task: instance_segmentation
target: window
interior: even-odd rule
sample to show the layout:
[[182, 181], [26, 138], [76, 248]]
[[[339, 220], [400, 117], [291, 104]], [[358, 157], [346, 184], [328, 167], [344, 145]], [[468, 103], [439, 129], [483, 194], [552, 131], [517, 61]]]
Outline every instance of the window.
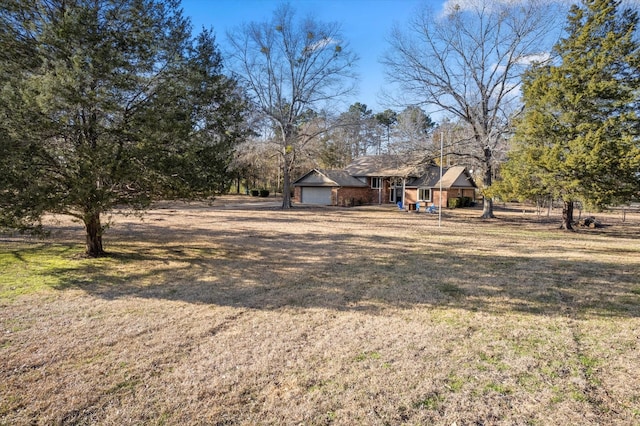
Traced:
[[431, 201], [432, 199], [431, 189], [429, 188], [420, 188], [418, 191], [418, 199], [421, 201]]
[[378, 177], [375, 177], [371, 178], [371, 188], [374, 189], [378, 189], [382, 188], [382, 178]]

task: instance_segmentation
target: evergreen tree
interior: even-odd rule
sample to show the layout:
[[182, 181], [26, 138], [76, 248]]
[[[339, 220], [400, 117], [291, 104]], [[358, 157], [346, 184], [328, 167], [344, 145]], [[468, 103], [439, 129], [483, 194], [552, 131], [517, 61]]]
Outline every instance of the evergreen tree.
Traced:
[[103, 255], [102, 236], [105, 227], [100, 218], [116, 205], [137, 209], [146, 207], [154, 197], [208, 195], [226, 184], [225, 169], [231, 159], [233, 146], [241, 135], [242, 103], [235, 82], [222, 74], [222, 63], [212, 34], [205, 30], [194, 41], [189, 22], [181, 14], [179, 0], [37, 0], [30, 2], [6, 0], [0, 12], [0, 74], [2, 82], [0, 97], [0, 226], [35, 227], [43, 213], [50, 212], [72, 215], [82, 221], [86, 230], [86, 251], [89, 256]]
[[384, 135], [378, 136], [378, 141], [377, 154], [380, 154], [382, 151], [382, 142], [384, 138], [385, 147], [389, 147], [391, 140], [392, 127], [394, 127], [398, 122], [398, 114], [394, 111], [390, 109], [387, 109], [383, 111], [374, 115], [375, 122], [384, 129]]
[[573, 203], [579, 201], [596, 208], [627, 199], [640, 192], [640, 153], [638, 111], [638, 96], [640, 89], [640, 48], [635, 38], [638, 19], [636, 12], [631, 9], [620, 10], [619, 2], [614, 0], [584, 0], [581, 6], [573, 6], [568, 14], [567, 35], [554, 48], [557, 59], [531, 67], [524, 77], [523, 94], [525, 109], [522, 119], [517, 122], [513, 149], [508, 163], [503, 170], [504, 186], [514, 189], [521, 195], [548, 195], [564, 200], [562, 228], [572, 229]]

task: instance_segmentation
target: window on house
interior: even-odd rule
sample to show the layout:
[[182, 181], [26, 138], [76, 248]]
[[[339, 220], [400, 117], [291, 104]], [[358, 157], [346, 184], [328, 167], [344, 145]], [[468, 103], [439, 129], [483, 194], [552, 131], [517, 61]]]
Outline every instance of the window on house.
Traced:
[[432, 196], [431, 189], [429, 188], [420, 188], [419, 191], [418, 195], [418, 199], [421, 201], [430, 201], [432, 200]]
[[375, 177], [371, 178], [371, 188], [374, 189], [378, 189], [382, 188], [382, 178], [378, 177]]

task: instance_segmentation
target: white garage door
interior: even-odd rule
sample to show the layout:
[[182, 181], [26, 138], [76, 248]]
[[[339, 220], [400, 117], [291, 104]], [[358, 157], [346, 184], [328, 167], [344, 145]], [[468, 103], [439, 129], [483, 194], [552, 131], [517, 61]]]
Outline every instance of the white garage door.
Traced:
[[325, 187], [302, 187], [302, 203], [306, 204], [329, 205], [331, 204], [331, 188]]

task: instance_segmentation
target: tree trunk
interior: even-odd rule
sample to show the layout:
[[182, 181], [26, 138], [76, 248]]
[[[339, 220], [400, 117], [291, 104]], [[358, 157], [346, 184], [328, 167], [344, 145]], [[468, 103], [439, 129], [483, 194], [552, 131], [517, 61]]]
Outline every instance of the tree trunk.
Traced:
[[493, 211], [493, 200], [492, 198], [484, 197], [483, 200], [483, 212], [481, 218], [484, 219], [488, 219], [493, 218], [495, 217]]
[[297, 136], [295, 131], [292, 125], [285, 126], [284, 134], [285, 133], [284, 143], [285, 143], [283, 154], [283, 196], [282, 209], [289, 209], [292, 207], [291, 192], [290, 188], [291, 186], [291, 179], [290, 175], [294, 160], [294, 152], [293, 148], [295, 139]]
[[105, 255], [102, 243], [102, 227], [100, 221], [100, 214], [97, 212], [92, 212], [90, 213], [86, 213], [84, 217], [84, 222], [86, 233], [86, 255], [95, 258]]
[[[492, 154], [491, 149], [487, 147], [484, 150], [485, 161], [484, 168], [483, 184], [484, 188], [489, 188], [492, 184], [492, 171], [491, 160]], [[493, 199], [485, 196], [483, 198], [483, 212], [481, 216], [482, 219], [487, 219], [494, 218], [493, 207]]]
[[562, 213], [562, 222], [561, 229], [569, 230], [573, 230], [573, 215], [574, 205], [573, 201], [564, 201]]
[[288, 209], [292, 207], [291, 195], [290, 186], [290, 171], [285, 158], [285, 165], [283, 169], [283, 194], [282, 209]]

